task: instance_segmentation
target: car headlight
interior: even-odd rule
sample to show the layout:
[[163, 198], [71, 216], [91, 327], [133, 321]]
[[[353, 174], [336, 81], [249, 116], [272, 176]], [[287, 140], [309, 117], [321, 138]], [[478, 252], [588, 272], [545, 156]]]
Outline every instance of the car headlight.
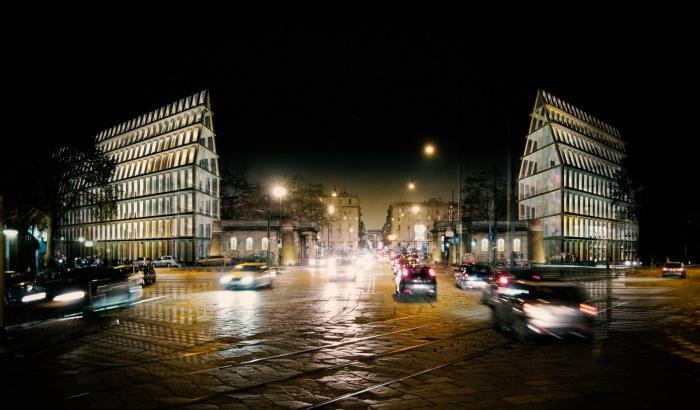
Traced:
[[251, 276], [245, 276], [247, 277], [243, 277], [240, 282], [244, 285], [252, 284], [254, 280], [255, 279]]
[[219, 281], [221, 284], [225, 284], [229, 282], [232, 278], [232, 276], [230, 275], [225, 275], [221, 277]]
[[73, 301], [81, 299], [85, 297], [85, 292], [81, 290], [82, 291], [74, 291], [61, 294], [53, 298], [53, 301], [58, 302], [66, 302]]
[[41, 300], [45, 299], [47, 293], [43, 292], [39, 292], [41, 293], [37, 293], [29, 295], [24, 296], [21, 300], [23, 303], [27, 303], [39, 300]]

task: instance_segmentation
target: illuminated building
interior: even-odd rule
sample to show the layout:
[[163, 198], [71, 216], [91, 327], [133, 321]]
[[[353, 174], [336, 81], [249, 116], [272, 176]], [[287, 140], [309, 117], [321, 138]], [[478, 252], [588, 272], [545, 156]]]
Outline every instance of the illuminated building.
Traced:
[[623, 211], [630, 203], [616, 200], [616, 176], [622, 168], [623, 160], [626, 156], [626, 145], [618, 130], [568, 103], [544, 91], [538, 91], [519, 173], [518, 186], [519, 220], [540, 220], [543, 236], [544, 258], [549, 262], [584, 261], [597, 262], [610, 260], [616, 263], [637, 258], [638, 225], [626, 217]]
[[[209, 93], [205, 90], [100, 132], [95, 137], [95, 142], [102, 151], [117, 162], [112, 181], [119, 190], [116, 215], [108, 221], [97, 222], [90, 211], [91, 206], [87, 201], [68, 211], [59, 224], [58, 249], [69, 256], [97, 255], [107, 260], [144, 257], [156, 258], [163, 255], [171, 255], [183, 261], [190, 261], [209, 254], [214, 220], [219, 220], [219, 170]], [[86, 190], [90, 187], [79, 187]]]
[[327, 212], [326, 216], [329, 223], [321, 227], [318, 244], [322, 252], [329, 252], [333, 253], [341, 250], [345, 250], [354, 252], [359, 249], [360, 233], [361, 211], [359, 197], [355, 195], [351, 195], [346, 192], [337, 193], [335, 192], [331, 195], [321, 199]]

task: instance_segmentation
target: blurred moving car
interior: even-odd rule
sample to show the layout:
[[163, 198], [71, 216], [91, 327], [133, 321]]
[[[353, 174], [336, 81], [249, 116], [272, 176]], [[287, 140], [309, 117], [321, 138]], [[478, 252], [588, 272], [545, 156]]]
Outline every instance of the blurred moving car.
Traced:
[[492, 269], [492, 272], [490, 276], [485, 279], [485, 283], [481, 288], [481, 302], [486, 305], [491, 305], [494, 297], [496, 296], [498, 288], [503, 287], [510, 286], [514, 280], [521, 279], [540, 280], [542, 279], [541, 275], [530, 269], [526, 268], [512, 268], [509, 270]]
[[30, 274], [23, 274], [4, 272], [4, 301], [5, 305], [20, 305], [40, 301], [46, 299], [46, 292], [37, 282], [35, 278]]
[[597, 311], [595, 306], [587, 302], [587, 298], [583, 287], [570, 282], [527, 280], [514, 280], [510, 285], [498, 287], [491, 306], [494, 328], [511, 330], [516, 339], [524, 342], [537, 335], [550, 335], [560, 338], [565, 335], [571, 334], [581, 337], [591, 339], [593, 335], [593, 326]]
[[326, 266], [326, 271], [329, 276], [329, 280], [334, 281], [347, 281], [345, 280], [355, 281], [357, 276], [357, 265], [354, 263], [353, 258], [347, 255], [342, 255], [338, 257], [329, 257]]
[[682, 278], [686, 278], [686, 271], [684, 263], [679, 262], [668, 262], [663, 265], [662, 270], [662, 277], [675, 276]]
[[421, 264], [413, 259], [412, 262], [407, 263], [402, 266], [400, 272], [395, 276], [396, 290], [396, 297], [401, 298], [408, 296], [419, 295], [427, 296], [437, 300], [437, 283], [435, 271], [427, 265]]
[[268, 264], [262, 263], [244, 263], [235, 266], [232, 271], [222, 276], [219, 281], [227, 289], [253, 289], [261, 287], [268, 287], [272, 289], [276, 275], [276, 271], [269, 268]]
[[455, 285], [462, 289], [479, 289], [487, 285], [487, 281], [492, 274], [491, 266], [483, 264], [468, 264], [455, 267]]
[[114, 267], [86, 267], [64, 272], [60, 278], [46, 281], [42, 284], [46, 289], [48, 299], [54, 307], [81, 307], [87, 311], [96, 311], [127, 304], [137, 301], [142, 297], [143, 291], [144, 276], [135, 265], [122, 265]]
[[180, 262], [173, 256], [169, 255], [164, 255], [166, 256], [161, 256], [157, 259], [153, 261], [153, 265], [157, 267], [180, 267], [182, 266]]
[[196, 259], [193, 266], [217, 266], [232, 265], [232, 258], [228, 256], [209, 256]]

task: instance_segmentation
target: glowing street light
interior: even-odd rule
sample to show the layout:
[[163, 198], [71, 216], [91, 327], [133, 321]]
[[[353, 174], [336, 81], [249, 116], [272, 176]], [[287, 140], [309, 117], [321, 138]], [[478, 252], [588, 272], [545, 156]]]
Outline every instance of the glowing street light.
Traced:
[[280, 199], [286, 195], [287, 194], [287, 190], [283, 186], [277, 185], [272, 188], [272, 194], [276, 199]]
[[416, 186], [414, 182], [412, 181], [410, 181], [407, 186], [408, 186], [408, 189], [413, 191], [414, 189], [415, 191]]
[[417, 214], [420, 210], [420, 207], [418, 205], [414, 205], [412, 208], [412, 210], [413, 214]]
[[431, 143], [427, 143], [424, 147], [424, 154], [429, 157], [434, 155], [435, 151], [436, 150], [434, 145]]
[[333, 215], [335, 211], [335, 207], [333, 205], [329, 205], [328, 208], [328, 213], [331, 215]]
[[8, 238], [16, 238], [18, 234], [18, 231], [14, 229], [9, 229], [5, 228], [7, 229], [3, 229], [3, 234]]

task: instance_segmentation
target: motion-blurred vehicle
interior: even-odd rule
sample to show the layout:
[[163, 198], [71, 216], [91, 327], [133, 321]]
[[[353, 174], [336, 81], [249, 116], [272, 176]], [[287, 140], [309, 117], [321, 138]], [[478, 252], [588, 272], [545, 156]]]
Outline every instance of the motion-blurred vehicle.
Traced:
[[143, 293], [144, 276], [137, 266], [130, 265], [123, 265], [114, 267], [85, 267], [64, 272], [58, 279], [47, 280], [42, 283], [46, 290], [47, 298], [53, 307], [79, 307], [87, 311], [95, 311], [132, 303], [140, 299]]
[[37, 282], [33, 275], [24, 273], [24, 274], [6, 272], [4, 275], [4, 301], [5, 305], [19, 305], [41, 301], [46, 298], [46, 292]]
[[355, 281], [357, 276], [357, 265], [354, 263], [353, 258], [347, 255], [340, 255], [337, 257], [329, 257], [326, 266], [326, 271], [331, 281]]
[[570, 282], [529, 280], [523, 280], [515, 279], [510, 285], [498, 287], [491, 306], [494, 328], [510, 330], [517, 340], [524, 342], [537, 335], [551, 335], [559, 338], [570, 334], [589, 339], [593, 338], [593, 324], [598, 311], [593, 304], [589, 304], [583, 287]]
[[662, 270], [662, 277], [675, 276], [682, 278], [686, 278], [686, 271], [684, 263], [679, 262], [668, 262], [663, 265]]
[[161, 256], [157, 259], [153, 261], [153, 265], [157, 267], [180, 267], [182, 266], [180, 262], [173, 256], [169, 255], [164, 255], [166, 256]]
[[217, 266], [232, 265], [232, 258], [228, 256], [209, 256], [196, 259], [193, 266]]
[[393, 271], [394, 275], [398, 275], [402, 271], [404, 267], [412, 265], [420, 264], [419, 260], [416, 256], [412, 255], [401, 255], [395, 259], [393, 266]]
[[537, 280], [541, 280], [542, 276], [531, 269], [527, 268], [512, 268], [507, 270], [503, 270], [496, 268], [492, 268], [492, 272], [490, 276], [485, 279], [485, 283], [481, 288], [481, 300], [483, 304], [491, 306], [493, 297], [497, 294], [498, 288], [512, 285], [513, 281], [518, 279]]
[[417, 262], [417, 260], [412, 259], [412, 262], [407, 263], [402, 266], [399, 273], [395, 275], [396, 291], [396, 297], [403, 298], [407, 296], [421, 295], [437, 299], [437, 283], [435, 271], [428, 266]]
[[276, 277], [276, 271], [272, 269], [265, 263], [242, 263], [234, 267], [232, 271], [224, 275], [220, 279], [220, 283], [227, 289], [254, 289], [262, 287], [267, 287], [272, 288]]
[[492, 271], [490, 266], [483, 264], [468, 264], [455, 267], [455, 285], [462, 289], [480, 289], [488, 284], [487, 282], [492, 274]]

